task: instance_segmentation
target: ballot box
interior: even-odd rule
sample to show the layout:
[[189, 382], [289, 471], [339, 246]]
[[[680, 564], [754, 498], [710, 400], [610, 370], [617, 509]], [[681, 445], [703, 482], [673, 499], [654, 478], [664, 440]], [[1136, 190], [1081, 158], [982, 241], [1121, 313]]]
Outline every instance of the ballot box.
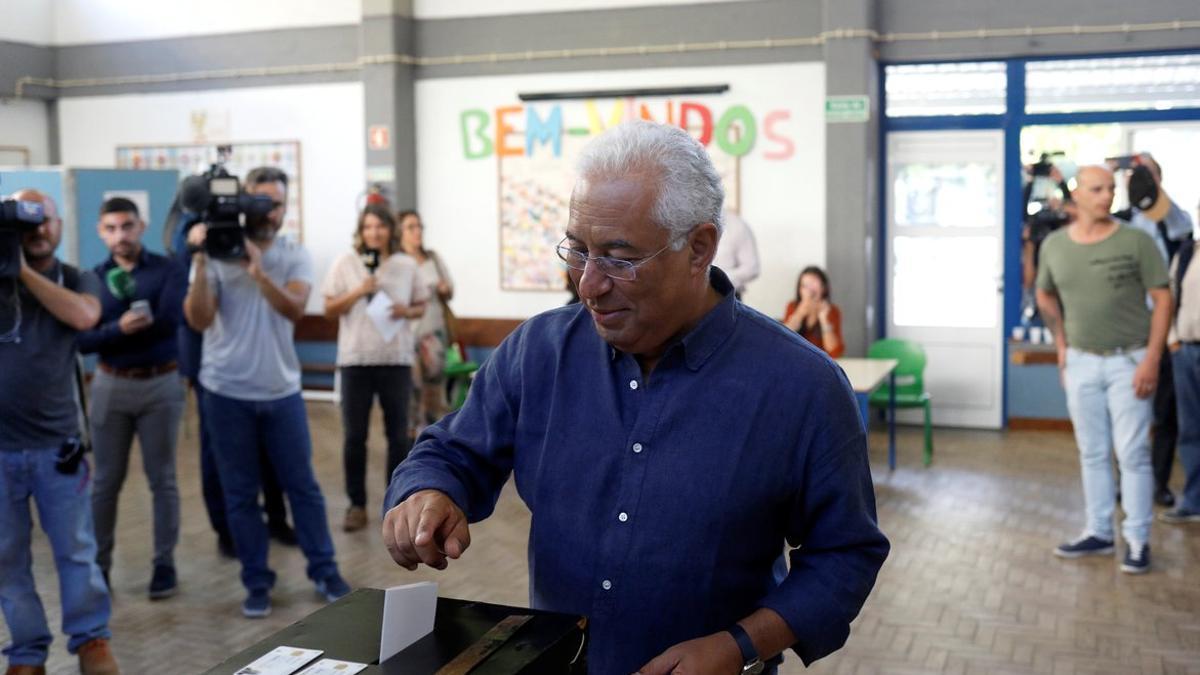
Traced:
[[579, 616], [438, 597], [434, 631], [380, 664], [378, 660], [385, 591], [374, 589], [359, 589], [250, 647], [236, 653], [206, 672], [212, 675], [231, 675], [280, 645], [322, 651], [321, 657], [368, 664], [362, 675], [570, 675], [586, 672], [586, 620]]

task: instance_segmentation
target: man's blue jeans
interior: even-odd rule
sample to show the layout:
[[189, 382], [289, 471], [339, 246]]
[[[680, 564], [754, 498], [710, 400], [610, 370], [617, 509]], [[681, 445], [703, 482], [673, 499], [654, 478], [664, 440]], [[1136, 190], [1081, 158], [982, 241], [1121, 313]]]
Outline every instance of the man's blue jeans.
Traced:
[[1119, 469], [1124, 519], [1122, 529], [1125, 540], [1132, 544], [1148, 544], [1153, 513], [1152, 503], [1154, 484], [1150, 458], [1149, 429], [1153, 416], [1151, 399], [1139, 399], [1135, 394], [1133, 383], [1135, 370], [1147, 353], [1144, 348], [1109, 356], [1102, 356], [1070, 348], [1067, 353], [1066, 380], [1067, 402], [1080, 454], [1082, 479], [1087, 517], [1086, 533], [1111, 541], [1114, 537], [1113, 519], [1115, 494], [1110, 457], [1115, 449]]
[[1185, 473], [1185, 483], [1179, 507], [1189, 512], [1200, 512], [1200, 343], [1185, 343], [1172, 356], [1174, 369], [1179, 428], [1178, 454]]
[[257, 501], [262, 482], [259, 448], [263, 446], [292, 509], [297, 540], [308, 561], [307, 574], [313, 581], [322, 581], [337, 572], [332, 541], [326, 517], [325, 502], [312, 470], [311, 443], [303, 400], [299, 393], [271, 401], [245, 401], [205, 391], [205, 423], [212, 438], [229, 527], [242, 569], [242, 581], [247, 590], [264, 590], [273, 587], [275, 575], [268, 567], [268, 532]]
[[90, 470], [85, 459], [73, 476], [61, 474], [54, 469], [57, 447], [0, 453], [0, 602], [13, 642], [3, 650], [12, 665], [42, 665], [46, 660], [52, 637], [32, 574], [30, 498], [36, 503], [40, 523], [50, 541], [59, 578], [64, 632], [69, 636], [68, 649], [73, 654], [84, 643], [97, 638], [109, 638], [110, 598], [96, 559], [97, 547], [93, 532]]

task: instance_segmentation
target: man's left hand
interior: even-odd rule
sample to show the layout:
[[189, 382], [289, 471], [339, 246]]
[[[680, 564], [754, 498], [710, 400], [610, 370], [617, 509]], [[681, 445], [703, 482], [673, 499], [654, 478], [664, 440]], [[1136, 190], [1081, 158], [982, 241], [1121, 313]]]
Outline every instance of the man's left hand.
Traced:
[[1135, 394], [1138, 398], [1144, 399], [1152, 395], [1157, 385], [1159, 368], [1159, 364], [1148, 359], [1144, 358], [1138, 366], [1134, 374], [1133, 383]]
[[735, 675], [741, 672], [743, 664], [740, 650], [732, 635], [727, 632], [720, 632], [705, 637], [687, 641], [673, 646], [640, 668], [637, 675]]
[[255, 281], [261, 281], [264, 277], [261, 263], [262, 253], [260, 248], [247, 238], [245, 241], [245, 248], [247, 256], [245, 263], [247, 272]]

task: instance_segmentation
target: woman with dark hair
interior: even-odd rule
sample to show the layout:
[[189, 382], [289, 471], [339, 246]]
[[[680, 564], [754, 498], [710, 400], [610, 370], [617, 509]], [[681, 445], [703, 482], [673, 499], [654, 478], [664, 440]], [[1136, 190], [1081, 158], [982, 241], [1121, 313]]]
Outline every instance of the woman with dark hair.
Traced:
[[[426, 291], [419, 281], [417, 262], [400, 251], [400, 232], [390, 212], [385, 206], [367, 205], [360, 216], [354, 238], [354, 250], [336, 259], [323, 284], [326, 318], [339, 318], [337, 362], [339, 369], [344, 438], [344, 469], [347, 494], [350, 502], [342, 528], [348, 532], [361, 529], [367, 525], [365, 474], [369, 418], [374, 399], [377, 395], [383, 412], [387, 449], [385, 484], [408, 451], [408, 409], [414, 356], [413, 333], [406, 320], [420, 318], [425, 312]], [[384, 308], [392, 320], [405, 322], [385, 332], [367, 312], [370, 305], [387, 302], [391, 308]]]
[[417, 356], [413, 373], [418, 392], [414, 405], [410, 407], [414, 439], [426, 425], [438, 420], [449, 412], [446, 377], [444, 372], [445, 352], [454, 340], [451, 323], [452, 317], [447, 304], [453, 295], [453, 283], [445, 266], [436, 253], [425, 248], [423, 240], [423, 224], [419, 215], [415, 210], [400, 211], [397, 218], [401, 234], [400, 242], [403, 252], [415, 260], [418, 266], [418, 284], [427, 292], [429, 299], [427, 310], [415, 329]]
[[795, 299], [788, 304], [785, 311], [785, 325], [825, 351], [830, 357], [839, 358], [844, 351], [844, 344], [841, 333], [841, 318], [839, 308], [829, 300], [829, 286], [827, 274], [818, 266], [810, 266], [801, 271], [797, 283]]

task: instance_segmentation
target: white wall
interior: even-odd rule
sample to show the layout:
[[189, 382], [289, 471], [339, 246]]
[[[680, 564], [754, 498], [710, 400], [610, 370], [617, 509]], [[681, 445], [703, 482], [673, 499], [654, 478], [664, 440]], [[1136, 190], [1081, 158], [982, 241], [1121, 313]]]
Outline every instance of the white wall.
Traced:
[[[356, 219], [356, 204], [365, 186], [364, 97], [361, 82], [242, 89], [181, 93], [68, 98], [59, 101], [62, 163], [73, 167], [113, 167], [117, 144], [192, 143], [191, 118], [192, 111], [228, 112], [230, 141], [300, 140], [302, 164], [303, 243], [313, 257], [317, 286], [334, 258], [349, 249]], [[308, 309], [310, 313], [321, 312], [322, 301], [319, 292], [312, 293]]]
[[[757, 236], [763, 275], [749, 286], [746, 302], [773, 316], [780, 315], [793, 292], [797, 273], [806, 264], [823, 264], [825, 243], [824, 124], [823, 117], [824, 65], [816, 63], [680, 69], [663, 69], [418, 80], [416, 87], [418, 205], [426, 225], [426, 239], [445, 259], [458, 282], [453, 307], [462, 316], [524, 318], [564, 302], [565, 292], [506, 292], [499, 289], [498, 163], [495, 156], [471, 160], [464, 157], [459, 113], [466, 109], [485, 109], [518, 104], [517, 92], [592, 89], [610, 86], [659, 86], [728, 83], [732, 89], [717, 99], [705, 98], [717, 115], [732, 104], [745, 104], [759, 117], [760, 135], [755, 149], [740, 162], [742, 214]], [[763, 154], [773, 148], [762, 135], [762, 115], [777, 108], [790, 112], [790, 119], [777, 127], [796, 143], [792, 158], [769, 160]], [[564, 107], [564, 126], [587, 126], [587, 119], [570, 119]], [[606, 118], [613, 102], [596, 103]], [[511, 119], [519, 129], [524, 127], [524, 116]]]
[[[28, 148], [31, 153], [31, 165], [49, 165], [48, 140], [48, 115], [45, 102], [35, 100], [20, 100], [8, 99], [0, 101], [0, 146], [18, 146]], [[0, 193], [4, 193], [4, 188], [0, 186]], [[9, 154], [5, 152], [4, 157], [9, 158]], [[0, 160], [1, 165], [7, 160]]]
[[413, 13], [416, 18], [423, 19], [553, 12], [609, 9], [640, 6], [677, 5], [735, 1], [733, 0], [507, 0], [501, 3], [493, 0], [413, 0]]
[[0, 41], [5, 41], [41, 45], [50, 45], [53, 40], [54, 10], [54, 0], [3, 0], [0, 4]]
[[361, 0], [202, 0], [17, 0], [21, 2], [54, 2], [54, 44], [74, 44], [127, 41], [329, 25], [359, 24], [361, 17]]

